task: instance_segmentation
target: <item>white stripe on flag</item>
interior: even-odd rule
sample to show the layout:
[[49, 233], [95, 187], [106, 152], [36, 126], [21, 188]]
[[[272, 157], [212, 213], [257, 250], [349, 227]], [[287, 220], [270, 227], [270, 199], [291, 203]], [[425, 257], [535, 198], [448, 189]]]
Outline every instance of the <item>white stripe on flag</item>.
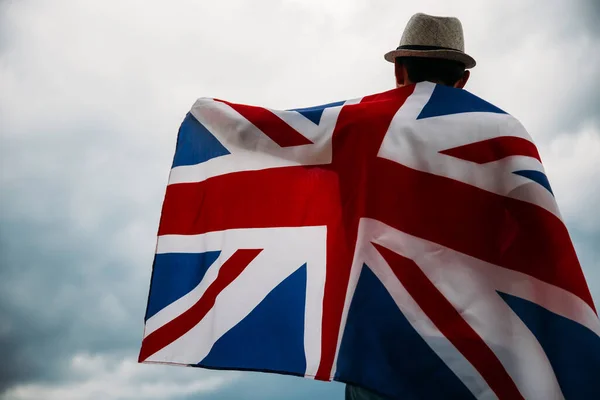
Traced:
[[[260, 170], [271, 168], [307, 165], [321, 165], [331, 163], [332, 156], [331, 139], [341, 107], [328, 108], [324, 110], [320, 124], [316, 125], [297, 112], [289, 111], [272, 111], [297, 129], [314, 144], [289, 147], [281, 147], [227, 104], [209, 99], [199, 99], [190, 112], [231, 154], [217, 157], [196, 165], [175, 167], [171, 170], [169, 184], [201, 182], [209, 178], [235, 172]], [[353, 104], [361, 100], [357, 98], [344, 104]]]
[[[589, 306], [575, 296], [565, 296], [562, 290], [531, 277], [493, 265], [433, 243], [415, 237], [393, 229], [375, 221], [367, 221], [373, 236], [373, 241], [414, 261], [423, 271], [436, 287], [453, 305], [496, 355], [525, 398], [539, 398], [558, 399], [562, 398], [562, 393], [548, 359], [536, 338], [520, 319], [495, 291], [509, 289], [511, 285], [521, 286], [518, 296], [556, 312], [559, 301], [571, 302], [574, 307], [568, 310], [570, 314], [567, 318], [582, 320]], [[498, 282], [498, 278], [504, 278], [504, 282]], [[515, 290], [509, 290], [509, 294], [513, 294]]]
[[538, 159], [526, 156], [510, 156], [500, 160], [483, 164], [479, 164], [440, 153], [442, 151], [501, 136], [517, 137], [530, 141], [530, 137], [518, 120], [507, 114], [481, 112], [461, 113], [417, 120], [418, 115], [429, 100], [435, 86], [430, 83], [419, 83], [413, 93], [395, 115], [382, 143], [378, 156], [411, 168], [460, 181], [503, 196], [507, 196], [535, 204], [561, 218], [554, 196], [542, 186], [525, 177], [514, 174], [515, 171], [524, 170], [538, 171], [545, 174], [543, 166]]
[[[200, 284], [189, 293], [156, 314], [146, 322], [146, 336], [183, 313], [199, 300], [211, 283], [215, 280], [221, 265], [238, 249], [264, 249], [239, 277], [218, 296], [214, 307], [198, 325], [181, 338], [149, 358], [150, 362], [199, 363], [208, 353], [214, 342], [251, 312], [258, 303], [278, 284], [304, 264], [307, 269], [307, 280], [304, 322], [304, 348], [306, 359], [306, 375], [312, 377], [316, 374], [321, 358], [322, 304], [324, 295], [326, 251], [326, 226], [309, 227], [241, 229], [213, 232], [200, 235], [165, 235], [158, 238], [157, 254], [172, 253], [199, 253], [209, 251], [222, 251], [221, 255], [209, 269]], [[186, 345], [193, 348], [185, 351]]]

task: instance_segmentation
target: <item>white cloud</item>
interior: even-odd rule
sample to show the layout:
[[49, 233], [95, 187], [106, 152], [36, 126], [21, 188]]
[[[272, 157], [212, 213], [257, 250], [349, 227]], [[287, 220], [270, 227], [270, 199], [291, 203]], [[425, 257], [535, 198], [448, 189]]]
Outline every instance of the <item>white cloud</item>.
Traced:
[[220, 373], [180, 367], [167, 367], [140, 365], [131, 359], [116, 359], [100, 355], [78, 354], [71, 359], [70, 368], [70, 380], [66, 382], [52, 383], [37, 383], [17, 385], [4, 394], [3, 400], [127, 400], [131, 399], [142, 400], [162, 399], [211, 393], [236, 380], [239, 375], [234, 373]]
[[563, 216], [568, 225], [588, 233], [600, 233], [600, 213], [597, 208], [600, 203], [600, 185], [599, 181], [600, 173], [600, 127], [588, 122], [579, 131], [559, 134], [544, 144], [540, 146], [540, 152]]

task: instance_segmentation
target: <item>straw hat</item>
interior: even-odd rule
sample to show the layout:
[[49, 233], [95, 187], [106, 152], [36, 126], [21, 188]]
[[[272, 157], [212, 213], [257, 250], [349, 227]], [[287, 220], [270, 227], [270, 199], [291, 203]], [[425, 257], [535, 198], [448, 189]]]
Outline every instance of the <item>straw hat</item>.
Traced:
[[476, 64], [475, 60], [464, 52], [464, 41], [462, 25], [459, 19], [452, 17], [439, 17], [418, 13], [413, 15], [407, 24], [397, 49], [389, 52], [384, 55], [385, 59], [390, 62], [395, 62], [396, 57], [417, 57], [438, 58], [458, 61], [464, 64], [466, 68], [473, 68]]

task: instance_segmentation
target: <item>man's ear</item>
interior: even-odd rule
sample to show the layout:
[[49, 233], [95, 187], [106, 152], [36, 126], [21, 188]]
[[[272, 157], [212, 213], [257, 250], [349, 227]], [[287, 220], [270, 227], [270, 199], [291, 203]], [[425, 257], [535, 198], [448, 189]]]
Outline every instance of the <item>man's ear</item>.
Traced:
[[462, 78], [457, 81], [454, 85], [455, 88], [464, 88], [470, 76], [470, 71], [468, 70], [466, 70], [463, 75]]
[[403, 64], [399, 62], [395, 62], [395, 69], [396, 87], [401, 87], [405, 85], [405, 77], [404, 68]]

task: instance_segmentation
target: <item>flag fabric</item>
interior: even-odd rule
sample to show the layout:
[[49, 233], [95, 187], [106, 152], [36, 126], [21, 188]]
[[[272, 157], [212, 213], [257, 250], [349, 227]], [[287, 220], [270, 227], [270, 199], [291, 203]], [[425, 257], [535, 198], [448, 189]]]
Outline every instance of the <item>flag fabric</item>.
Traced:
[[263, 371], [351, 383], [393, 398], [600, 399], [600, 323], [583, 274], [535, 145], [521, 123], [504, 111], [466, 91], [425, 82], [354, 100], [301, 109], [281, 111], [204, 98], [197, 101], [182, 123], [163, 205], [139, 362], [164, 363], [219, 369]]

